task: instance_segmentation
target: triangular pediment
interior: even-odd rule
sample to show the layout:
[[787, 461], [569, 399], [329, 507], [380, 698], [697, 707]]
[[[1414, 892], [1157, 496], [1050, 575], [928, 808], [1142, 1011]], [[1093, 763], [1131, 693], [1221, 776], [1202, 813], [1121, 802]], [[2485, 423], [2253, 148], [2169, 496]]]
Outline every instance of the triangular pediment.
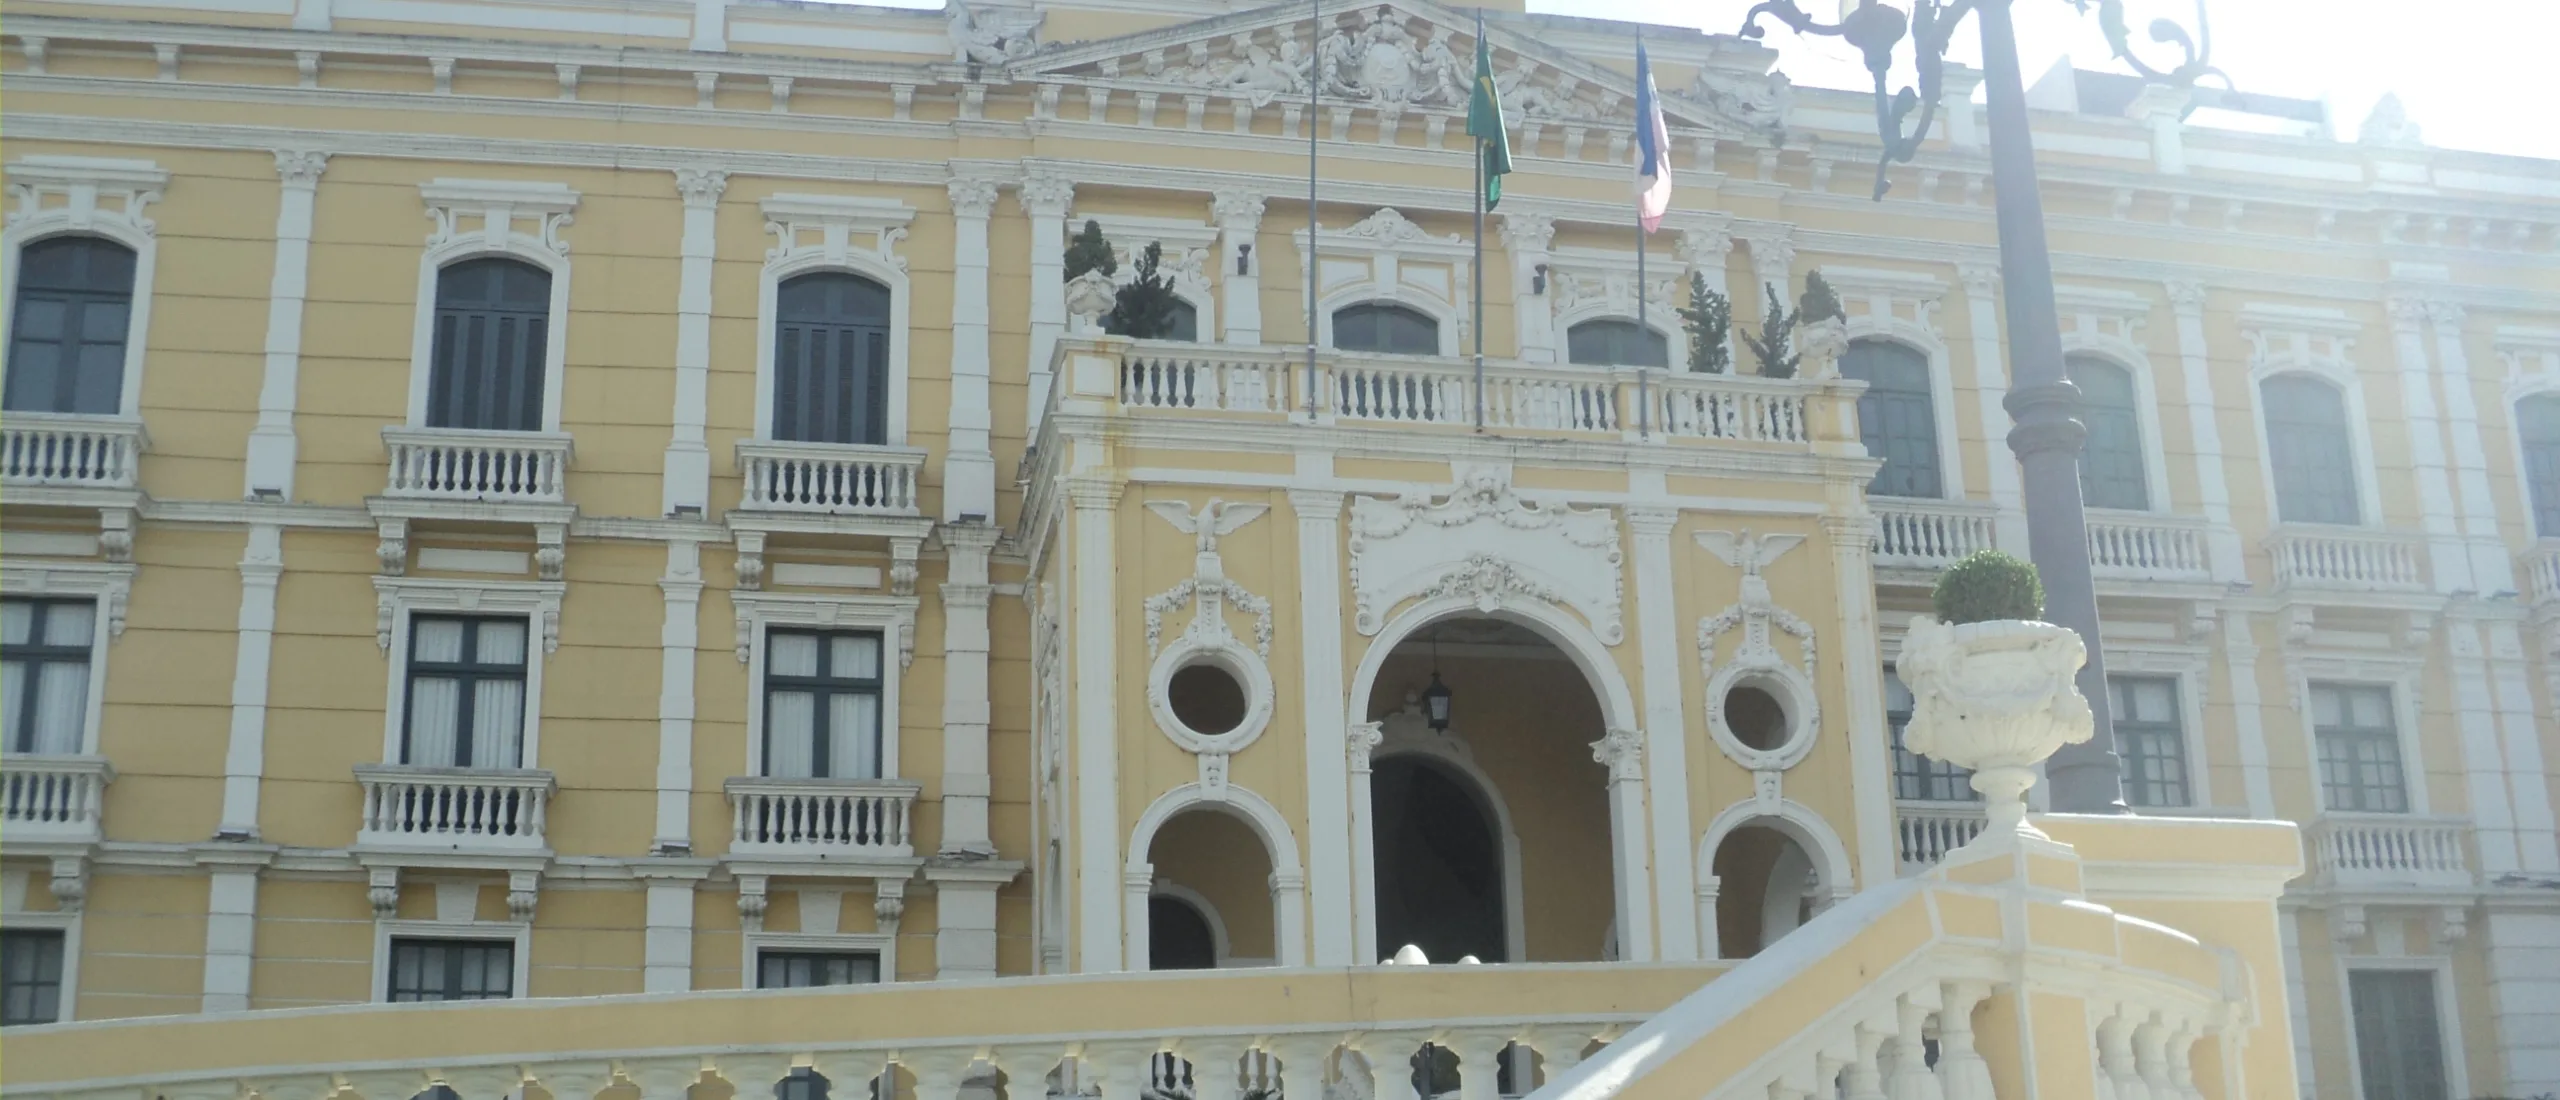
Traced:
[[[1310, 43], [1306, 7], [1291, 2], [1099, 40], [1050, 46], [1008, 68], [1012, 79], [1117, 85], [1141, 90], [1235, 95], [1263, 103], [1305, 99], [1312, 78], [1326, 105], [1463, 113], [1472, 83], [1475, 30], [1473, 17], [1423, 0], [1400, 0], [1326, 12], [1324, 38]], [[1519, 124], [1633, 128], [1634, 83], [1630, 75], [1568, 55], [1499, 24], [1485, 27], [1506, 114]], [[1672, 128], [1741, 135], [1757, 130], [1759, 121], [1664, 89], [1665, 116]]]

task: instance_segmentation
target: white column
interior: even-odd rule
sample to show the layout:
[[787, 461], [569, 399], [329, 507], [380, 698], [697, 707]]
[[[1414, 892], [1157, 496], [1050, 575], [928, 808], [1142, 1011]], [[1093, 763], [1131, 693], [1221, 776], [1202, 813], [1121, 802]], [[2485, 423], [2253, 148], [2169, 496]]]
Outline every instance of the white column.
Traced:
[[993, 593], [988, 574], [989, 556], [1000, 532], [989, 523], [958, 523], [940, 529], [947, 560], [947, 578], [941, 589], [944, 613], [944, 655], [942, 815], [941, 854], [983, 857], [997, 853], [989, 830], [988, 807], [991, 786], [988, 743], [991, 708], [989, 693], [989, 607]]
[[[2412, 475], [2421, 510], [2422, 525], [2427, 534], [2434, 589], [2441, 593], [2478, 589], [2471, 577], [2469, 553], [2457, 529], [2452, 480], [2446, 464], [2443, 430], [2437, 414], [2437, 404], [2423, 326], [2427, 314], [2424, 304], [2414, 298], [2393, 298], [2389, 305], [2400, 378], [2400, 414], [2407, 425]], [[2380, 526], [2384, 516], [2364, 516], [2365, 523]]]
[[2437, 347], [2436, 366], [2443, 382], [2445, 419], [2463, 525], [2466, 530], [2472, 576], [2477, 592], [2486, 595], [2518, 588], [2512, 558], [2506, 548], [2490, 486], [2478, 408], [2463, 338], [2465, 310], [2455, 302], [2431, 301], [2424, 306]]
[[[2222, 616], [2224, 653], [2236, 739], [2249, 815], [2254, 819], [2271, 820], [2276, 816], [2257, 668], [2259, 648], [2255, 643], [2247, 611], [2230, 611]], [[2207, 762], [2197, 761], [2195, 767], [2205, 767]]]
[[[1689, 271], [1701, 275], [1708, 290], [1731, 299], [1727, 266], [1733, 242], [1729, 228], [1684, 230], [1678, 249], [1679, 258]], [[1739, 371], [1740, 353], [1730, 327], [1726, 342], [1729, 371]], [[1685, 363], [1674, 362], [1672, 370], [1685, 369]], [[1685, 303], [1685, 288], [1678, 297]]]
[[1654, 959], [1644, 810], [1645, 734], [1635, 730], [1612, 729], [1593, 745], [1594, 760], [1608, 766], [1616, 919], [1619, 960], [1643, 962]]
[[[696, 885], [707, 872], [707, 864], [689, 863], [680, 867], [657, 867], [653, 861], [635, 866], [634, 873], [646, 883], [644, 946], [644, 993], [684, 992], [693, 989], [692, 954]], [[754, 975], [744, 975], [745, 983], [752, 986]]]
[[1052, 380], [1052, 364], [1057, 340], [1064, 334], [1068, 320], [1064, 294], [1063, 256], [1066, 240], [1064, 217], [1074, 197], [1072, 180], [1053, 173], [1033, 173], [1022, 183], [1017, 196], [1029, 220], [1031, 294], [1030, 298], [1027, 427], [1035, 433], [1044, 415]]
[[2541, 728], [2548, 719], [2535, 708], [2525, 646], [2518, 624], [2495, 620], [2483, 622], [2504, 745], [2504, 755], [2521, 870], [2544, 877], [2560, 872], [2560, 824], [2556, 824]]
[[1883, 662], [1880, 650], [1871, 557], [1873, 521], [1864, 507], [1862, 488], [1848, 506], [1821, 520], [1834, 559], [1835, 593], [1841, 612], [1840, 648], [1846, 682], [1852, 794], [1856, 815], [1855, 855], [1858, 864], [1856, 886], [1868, 890], [1893, 880], [1899, 871], [1894, 810], [1888, 779], [1892, 773], [1887, 722], [1883, 706]]
[[675, 388], [672, 436], [664, 457], [662, 484], [662, 515], [673, 515], [686, 508], [697, 514], [708, 514], [710, 463], [706, 440], [707, 382], [711, 359], [710, 329], [716, 242], [716, 213], [729, 173], [718, 169], [688, 168], [674, 171], [684, 208], [674, 346]]
[[2547, 1095], [2560, 1091], [2560, 1027], [2551, 1026], [2556, 1006], [2560, 1006], [2560, 969], [2549, 961], [2560, 952], [2560, 914], [2520, 907], [2510, 909], [2493, 903], [2487, 914], [2486, 927], [2491, 1000], [2497, 1016], [2498, 1056], [2507, 1094], [2519, 1096]]
[[1214, 222], [1221, 228], [1219, 275], [1221, 290], [1220, 312], [1224, 323], [1223, 343], [1255, 346], [1263, 341], [1259, 279], [1264, 259], [1255, 245], [1266, 199], [1258, 192], [1227, 188], [1214, 194], [1211, 209]]
[[2003, 401], [2008, 385], [2002, 333], [1997, 312], [1999, 271], [1995, 264], [1969, 263], [1958, 266], [1964, 284], [1973, 349], [1972, 353], [1991, 498], [1998, 509], [1994, 536], [2000, 548], [2023, 557], [2028, 551], [2020, 466], [2005, 443], [2012, 424]]
[[[1636, 596], [1641, 663], [1653, 871], [1660, 932], [1660, 959], [1677, 962], [1694, 958], [1698, 940], [1693, 884], [1695, 876], [1686, 755], [1686, 730], [1672, 557], [1672, 534], [1681, 513], [1675, 506], [1630, 506], [1626, 517], [1633, 535]], [[1663, 472], [1644, 469], [1633, 474], [1637, 484], [1659, 491]]]
[[1359, 965], [1383, 964], [1385, 960], [1377, 943], [1377, 923], [1371, 751], [1384, 740], [1380, 722], [1363, 722], [1348, 729], [1345, 745], [1349, 782], [1352, 872], [1357, 906], [1353, 927], [1355, 957]]
[[2143, 124], [2150, 130], [2155, 169], [2163, 175], [2184, 175], [2187, 170], [2183, 148], [2183, 118], [2191, 96], [2190, 89], [2155, 84], [2146, 86], [2124, 110], [2126, 117]]
[[1123, 922], [1122, 927], [1124, 967], [1131, 970], [1143, 971], [1151, 968], [1151, 923], [1150, 905], [1152, 890], [1152, 863], [1125, 864], [1121, 871]]
[[1535, 291], [1538, 268], [1549, 264], [1555, 219], [1547, 213], [1525, 212], [1504, 212], [1500, 217], [1500, 237], [1511, 263], [1517, 355], [1524, 361], [1550, 363], [1558, 361], [1551, 293]]
[[298, 374], [317, 183], [325, 169], [328, 154], [309, 150], [277, 150], [275, 156], [282, 183], [265, 347], [265, 358], [257, 421], [248, 441], [244, 495], [255, 500], [263, 491], [284, 502], [293, 500], [297, 445], [294, 421], [298, 390]]
[[996, 977], [997, 891], [1019, 871], [1019, 864], [989, 860], [943, 860], [927, 864], [924, 874], [936, 891], [936, 980], [988, 978]]
[[1979, 68], [1950, 63], [1942, 67], [1940, 116], [1945, 120], [1944, 135], [1950, 144], [1960, 149], [1977, 149], [1982, 148], [1983, 138], [1971, 97], [1984, 78]]
[[198, 859], [209, 875], [201, 1012], [233, 1012], [249, 1010], [260, 868], [272, 859], [272, 849], [261, 847], [225, 850], [199, 850]]
[[273, 524], [252, 524], [240, 564], [242, 595], [236, 621], [237, 645], [231, 699], [231, 719], [226, 755], [222, 817], [215, 836], [228, 840], [252, 840], [260, 835], [259, 818], [266, 718], [278, 586], [282, 569], [281, 528]]
[[988, 220], [999, 192], [996, 182], [983, 179], [955, 179], [947, 185], [955, 226], [954, 234], [949, 437], [945, 458], [943, 518], [947, 523], [970, 515], [991, 521], [995, 514], [995, 463], [990, 444], [989, 285]]
[[1114, 528], [1122, 485], [1096, 479], [1070, 480], [1073, 543], [1067, 564], [1075, 576], [1068, 607], [1075, 703], [1075, 833], [1078, 892], [1078, 972], [1121, 970], [1120, 919], [1121, 822], [1118, 807], [1118, 755], [1116, 644]]
[[695, 0], [692, 37], [690, 48], [697, 51], [723, 51], [727, 50], [726, 27], [726, 11], [728, 0]]
[[[1342, 569], [1340, 561], [1342, 494], [1331, 490], [1293, 489], [1287, 494], [1297, 522], [1303, 712], [1305, 720], [1309, 894], [1313, 909], [1313, 961], [1321, 967], [1370, 962], [1357, 951], [1355, 935], [1352, 820], [1354, 812], [1345, 748], [1347, 713], [1342, 667]], [[1300, 474], [1331, 478], [1330, 455], [1301, 454]]]
[[1721, 957], [1720, 930], [1717, 919], [1717, 909], [1720, 892], [1720, 877], [1713, 874], [1699, 875], [1694, 886], [1698, 959], [1713, 960]]
[[2293, 1041], [2290, 1053], [2295, 1063], [2295, 1075], [2301, 1097], [2319, 1096], [2315, 1084], [2314, 1040], [2310, 1022], [2308, 990], [2299, 932], [2300, 911], [2279, 905], [2278, 924], [2283, 955], [2284, 976]]
[[659, 582], [665, 604], [661, 636], [661, 684], [653, 851], [665, 854], [690, 853], [690, 806], [693, 782], [693, 728], [695, 712], [695, 676], [699, 635], [699, 604], [703, 588], [699, 544], [691, 541], [669, 541], [666, 572]]
[[[1796, 297], [1792, 288], [1792, 267], [1795, 256], [1795, 247], [1791, 240], [1782, 236], [1746, 238], [1757, 284], [1748, 296], [1749, 303], [1756, 311], [1765, 309], [1768, 289], [1774, 288], [1782, 302], [1790, 302]], [[1738, 308], [1736, 314], [1738, 320], [1741, 314]]]
[[[2451, 703], [2459, 736], [2460, 769], [2464, 777], [2468, 806], [2480, 862], [2479, 874], [2490, 877], [2517, 872], [2521, 867], [2518, 824], [2509, 801], [2508, 771], [2502, 750], [2497, 696], [2483, 643], [2483, 622], [2466, 615], [2448, 615], [2443, 625], [2448, 670], [2453, 686]], [[2422, 773], [2437, 770], [2421, 766]], [[2457, 609], [2470, 601], [2457, 601]]]
[[2174, 308], [2185, 406], [2188, 410], [2200, 509], [2211, 525], [2206, 537], [2212, 579], [2225, 583], [2246, 579], [2243, 545], [2234, 527], [2204, 322], [2207, 291], [2201, 283], [2181, 280], [2165, 284], [2166, 292]]

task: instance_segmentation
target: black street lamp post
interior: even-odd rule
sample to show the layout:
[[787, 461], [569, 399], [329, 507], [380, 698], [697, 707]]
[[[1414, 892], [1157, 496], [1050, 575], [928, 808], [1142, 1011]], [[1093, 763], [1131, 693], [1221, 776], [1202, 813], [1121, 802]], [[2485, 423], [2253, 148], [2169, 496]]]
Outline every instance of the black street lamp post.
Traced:
[[[1951, 36], [1968, 14], [1979, 18], [2012, 389], [2003, 402], [2015, 422], [2007, 441], [2020, 464], [2031, 557], [2045, 586], [2048, 620], [2076, 630], [2088, 644], [2088, 659], [2077, 680], [2096, 714], [2094, 737], [2054, 754], [2047, 767], [2052, 807], [2059, 812], [2123, 813], [2122, 782], [2112, 729], [2078, 469], [2086, 428], [2076, 416], [2080, 394], [2065, 372], [2025, 95], [2008, 0], [1914, 0], [1910, 15], [1874, 0], [1864, 0], [1836, 24], [1819, 24], [1792, 0], [1766, 0], [1749, 11], [1741, 34], [1760, 38], [1758, 18], [1765, 13], [1801, 33], [1842, 37], [1861, 50], [1873, 78], [1882, 151], [1877, 167], [1875, 198], [1886, 195], [1890, 163], [1911, 160], [1929, 131], [1940, 100], [1944, 55]], [[2172, 70], [2154, 70], [2132, 54], [2120, 0], [2094, 0], [2114, 54], [2149, 79], [2184, 85], [2208, 71], [2209, 38], [2198, 3], [2198, 40], [2164, 19], [2150, 24], [2152, 40], [2176, 45], [2184, 57]], [[1897, 46], [1907, 35], [1915, 44], [1919, 86], [1888, 95], [1888, 74]], [[1906, 134], [1901, 124], [1916, 107], [1918, 124]], [[2085, 12], [2093, 0], [2067, 0]]]

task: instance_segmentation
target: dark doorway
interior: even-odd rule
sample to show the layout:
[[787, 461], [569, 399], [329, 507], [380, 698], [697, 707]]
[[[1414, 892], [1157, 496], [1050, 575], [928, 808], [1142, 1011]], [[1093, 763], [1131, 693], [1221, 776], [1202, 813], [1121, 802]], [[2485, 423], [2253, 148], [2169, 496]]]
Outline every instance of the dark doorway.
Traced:
[[1154, 970], [1214, 969], [1217, 965], [1213, 935], [1205, 916], [1190, 904], [1180, 899], [1159, 894], [1149, 898], [1149, 969]]
[[1406, 944], [1418, 945], [1432, 963], [1447, 963], [1471, 955], [1484, 962], [1506, 962], [1501, 847], [1469, 780], [1454, 776], [1424, 758], [1407, 755], [1377, 760], [1372, 777], [1379, 953], [1389, 956]]

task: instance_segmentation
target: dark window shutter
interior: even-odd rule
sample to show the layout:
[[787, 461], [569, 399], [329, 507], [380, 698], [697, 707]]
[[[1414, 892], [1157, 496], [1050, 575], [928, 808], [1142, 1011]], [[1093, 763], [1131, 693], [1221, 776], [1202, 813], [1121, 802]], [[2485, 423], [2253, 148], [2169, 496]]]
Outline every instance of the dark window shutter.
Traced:
[[543, 423], [552, 274], [521, 260], [491, 257], [450, 264], [439, 273], [431, 349], [427, 424], [433, 427], [510, 431], [538, 431]]
[[773, 435], [776, 439], [852, 444], [881, 444], [887, 442], [890, 290], [878, 283], [847, 272], [819, 272], [788, 279], [778, 288], [773, 389]]
[[134, 251], [100, 237], [68, 236], [42, 240], [21, 251], [1, 408], [11, 411], [112, 415], [120, 411], [137, 261]]
[[1862, 439], [1871, 457], [1881, 457], [1885, 461], [1869, 488], [1874, 496], [1937, 498], [1943, 494], [1929, 360], [1923, 353], [1900, 343], [1873, 339], [1854, 341], [1840, 360], [1841, 375], [1870, 383], [1858, 402]]
[[1435, 355], [1440, 351], [1438, 322], [1427, 315], [1408, 307], [1386, 303], [1364, 303], [1343, 308], [1334, 313], [1333, 345], [1340, 350], [1400, 354]]
[[2119, 365], [2091, 357], [2074, 355], [2066, 360], [2070, 380], [2081, 390], [2080, 416], [2088, 431], [2079, 466], [2084, 502], [2091, 507], [2144, 511], [2150, 507], [2137, 392], [2131, 373]]
[[2361, 522], [2355, 465], [2343, 395], [2327, 382], [2298, 374], [2268, 378], [2261, 387], [2279, 521], [2352, 525]]
[[1616, 319], [1585, 321], [1568, 330], [1568, 362], [1583, 365], [1668, 367], [1668, 341], [1660, 332], [1648, 330], [1631, 321]]

